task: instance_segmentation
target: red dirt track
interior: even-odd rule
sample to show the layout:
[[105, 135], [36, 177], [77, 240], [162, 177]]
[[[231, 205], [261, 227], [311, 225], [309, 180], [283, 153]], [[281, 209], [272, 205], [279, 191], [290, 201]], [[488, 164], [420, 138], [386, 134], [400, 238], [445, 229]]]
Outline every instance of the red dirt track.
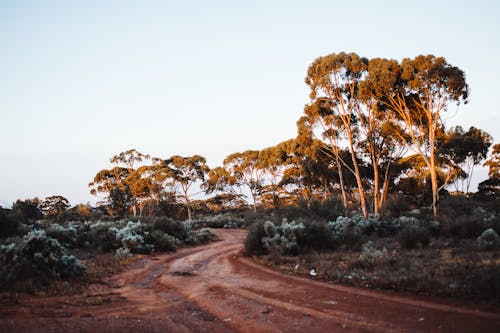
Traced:
[[246, 232], [242, 230], [216, 230], [221, 241], [202, 246], [182, 249], [175, 253], [148, 257], [136, 263], [129, 269], [108, 279], [101, 285], [93, 285], [86, 294], [67, 297], [24, 297], [0, 299], [0, 332], [233, 332], [463, 332], [498, 332], [500, 328], [500, 311], [496, 309], [476, 309], [470, 304], [432, 298], [414, 297], [400, 294], [334, 285], [279, 273], [259, 265], [250, 259], [238, 257]]

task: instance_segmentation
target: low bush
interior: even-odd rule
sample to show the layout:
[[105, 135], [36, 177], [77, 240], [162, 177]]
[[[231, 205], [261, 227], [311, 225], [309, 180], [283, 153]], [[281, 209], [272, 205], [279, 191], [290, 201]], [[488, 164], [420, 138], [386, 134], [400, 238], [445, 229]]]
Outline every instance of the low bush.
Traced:
[[155, 247], [151, 244], [146, 243], [145, 239], [146, 233], [144, 225], [140, 222], [129, 221], [126, 225], [121, 228], [113, 227], [109, 229], [109, 232], [115, 234], [115, 238], [117, 242], [121, 244], [125, 248], [129, 248], [132, 253], [141, 253], [146, 254], [151, 252]]
[[77, 241], [77, 235], [78, 237], [77, 229], [72, 225], [65, 227], [56, 223], [54, 223], [49, 225], [44, 229], [48, 237], [51, 237], [58, 240], [61, 244], [67, 247], [72, 247], [76, 245]]
[[21, 222], [21, 219], [18, 218], [12, 213], [8, 210], [0, 208], [0, 239], [5, 238], [11, 236], [22, 234], [24, 230], [23, 225]]
[[199, 229], [204, 228], [216, 228], [235, 229], [239, 229], [247, 226], [245, 218], [244, 218], [239, 215], [231, 213], [223, 213], [223, 214], [199, 216], [195, 217], [191, 222], [195, 228]]
[[167, 233], [176, 238], [182, 240], [187, 237], [187, 233], [184, 224], [171, 218], [167, 217], [156, 217], [150, 220], [144, 221], [149, 225], [155, 230], [159, 230], [165, 233]]
[[358, 264], [360, 264], [365, 267], [373, 267], [375, 264], [383, 262], [389, 258], [389, 255], [385, 247], [382, 251], [375, 248], [372, 241], [367, 241], [362, 247], [361, 253], [358, 260]]
[[298, 243], [300, 251], [309, 250], [313, 250], [321, 252], [327, 250], [333, 250], [337, 247], [339, 242], [334, 236], [331, 230], [326, 222], [320, 221], [312, 221], [310, 222], [303, 222], [304, 226], [304, 230], [299, 239], [298, 237]]
[[19, 244], [14, 243], [0, 246], [0, 280], [3, 285], [16, 281], [36, 278], [36, 282], [46, 284], [52, 279], [58, 279], [81, 275], [85, 272], [85, 267], [73, 256], [68, 254], [66, 250], [56, 239], [48, 237], [43, 230], [35, 230], [25, 235]]
[[343, 242], [348, 234], [351, 235], [355, 234], [364, 235], [370, 235], [375, 232], [379, 232], [379, 229], [383, 226], [382, 222], [372, 215], [365, 219], [360, 213], [356, 213], [350, 217], [339, 216], [335, 221], [328, 222], [328, 225], [332, 231], [334, 236], [341, 242]]
[[118, 259], [123, 259], [130, 258], [132, 255], [130, 251], [130, 249], [121, 247], [121, 248], [116, 249], [115, 253], [115, 257]]
[[490, 228], [486, 230], [477, 238], [478, 247], [482, 250], [494, 250], [498, 248], [500, 248], [500, 238], [496, 232], [491, 228]]
[[249, 226], [247, 235], [244, 243], [245, 247], [245, 251], [247, 255], [263, 255], [267, 253], [266, 249], [262, 246], [262, 238], [266, 236], [264, 228], [264, 223], [261, 221], [256, 222]]
[[116, 235], [110, 229], [118, 225], [114, 222], [110, 222], [99, 221], [88, 224], [87, 223], [82, 231], [77, 237], [77, 242], [79, 247], [86, 248], [90, 248], [98, 250], [102, 252], [109, 252], [118, 248], [122, 245], [116, 241]]
[[265, 235], [262, 239], [263, 246], [268, 252], [283, 255], [294, 255], [298, 254], [299, 247], [297, 242], [297, 238], [303, 238], [304, 225], [301, 223], [296, 223], [295, 221], [289, 222], [287, 220], [283, 220], [281, 224], [276, 226], [273, 222], [267, 220], [264, 224]]
[[194, 245], [205, 244], [209, 242], [215, 237], [215, 235], [210, 228], [201, 228], [203, 229], [195, 230], [189, 230], [187, 240], [186, 238], [186, 243], [189, 244]]
[[147, 239], [148, 243], [151, 243], [156, 251], [175, 251], [179, 245], [181, 245], [181, 241], [175, 237], [160, 230], [154, 230], [149, 233]]
[[413, 205], [412, 206], [412, 201], [408, 196], [401, 194], [396, 193], [388, 195], [385, 206], [384, 215], [390, 218], [396, 218], [404, 214], [408, 211], [412, 209]]
[[413, 224], [409, 224], [401, 229], [396, 236], [397, 241], [399, 242], [402, 248], [407, 249], [413, 249], [422, 248], [428, 246], [430, 242], [430, 233], [429, 229]]

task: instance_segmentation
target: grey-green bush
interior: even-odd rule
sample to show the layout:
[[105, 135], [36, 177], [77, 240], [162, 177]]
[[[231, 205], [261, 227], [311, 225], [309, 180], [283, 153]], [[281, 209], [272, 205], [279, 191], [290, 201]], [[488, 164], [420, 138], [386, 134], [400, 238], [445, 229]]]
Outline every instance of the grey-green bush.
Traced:
[[36, 282], [45, 283], [52, 279], [58, 279], [81, 275], [85, 272], [85, 267], [73, 256], [68, 254], [66, 250], [56, 239], [48, 237], [44, 230], [35, 230], [24, 236], [21, 243], [15, 243], [0, 246], [0, 279], [2, 284], [5, 284], [21, 280], [36, 278]]

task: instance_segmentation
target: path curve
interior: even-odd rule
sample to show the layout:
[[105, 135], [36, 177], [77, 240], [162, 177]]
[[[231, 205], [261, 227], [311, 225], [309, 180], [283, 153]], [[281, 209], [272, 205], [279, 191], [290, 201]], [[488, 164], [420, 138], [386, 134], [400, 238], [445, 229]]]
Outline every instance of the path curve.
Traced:
[[10, 305], [0, 304], [0, 329], [10, 332], [23, 331], [52, 332], [56, 331], [93, 332], [116, 330], [136, 332], [268, 332], [495, 332], [500, 326], [500, 313], [472, 308], [470, 304], [343, 286], [301, 278], [277, 272], [257, 264], [253, 260], [239, 256], [246, 231], [242, 230], [215, 230], [220, 241], [197, 247], [180, 249], [177, 253], [147, 257], [130, 269], [109, 279], [106, 285], [93, 287], [86, 296], [66, 298], [62, 297], [21, 300], [18, 304]]

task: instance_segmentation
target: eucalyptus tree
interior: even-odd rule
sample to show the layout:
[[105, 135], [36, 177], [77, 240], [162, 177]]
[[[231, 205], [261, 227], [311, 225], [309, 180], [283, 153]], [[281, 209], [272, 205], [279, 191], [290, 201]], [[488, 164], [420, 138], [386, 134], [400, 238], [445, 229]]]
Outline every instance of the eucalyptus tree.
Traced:
[[[119, 206], [121, 211], [122, 207], [131, 205], [132, 196], [128, 193], [130, 190], [126, 180], [133, 171], [131, 169], [117, 166], [110, 169], [104, 169], [98, 172], [94, 178], [93, 181], [88, 184], [91, 194], [97, 196], [100, 194], [104, 194], [104, 201], [99, 203], [101, 204], [105, 203], [111, 207], [114, 206]], [[122, 203], [114, 205], [113, 200], [118, 200]], [[129, 201], [125, 206], [124, 201]]]
[[62, 196], [58, 195], [53, 195], [55, 196], [50, 196], [46, 198], [41, 202], [40, 206], [42, 211], [45, 218], [52, 219], [57, 219], [61, 218], [68, 208], [70, 207], [68, 199]]
[[352, 172], [356, 179], [360, 206], [363, 214], [366, 218], [369, 212], [367, 206], [366, 197], [356, 151], [356, 137], [358, 133], [358, 114], [362, 113], [362, 102], [358, 96], [360, 85], [367, 71], [368, 65], [368, 59], [359, 57], [356, 53], [337, 53], [318, 58], [309, 66], [306, 81], [311, 90], [311, 103], [306, 107], [305, 112], [311, 125], [320, 127], [324, 135], [329, 141], [331, 147], [338, 147], [337, 142], [341, 137], [347, 141], [347, 146], [351, 154], [352, 170], [344, 161], [343, 165]]
[[264, 174], [264, 179], [265, 185], [263, 188], [263, 200], [265, 196], [268, 200], [267, 200], [273, 208], [278, 208], [281, 204], [281, 196], [288, 196], [280, 184], [285, 172], [289, 167], [289, 159], [294, 157], [289, 154], [289, 142], [285, 141], [274, 146], [265, 148], [259, 152], [258, 161], [258, 168], [262, 170]]
[[334, 188], [336, 185], [338, 177], [331, 165], [331, 152], [327, 152], [329, 148], [322, 141], [313, 138], [306, 133], [299, 131], [297, 138], [291, 139], [278, 144], [277, 147], [283, 154], [283, 172], [279, 186], [288, 192], [288, 201], [294, 200], [296, 201], [299, 197], [308, 201], [314, 198], [321, 199], [325, 199], [334, 193]]
[[132, 149], [125, 151], [118, 154], [114, 156], [110, 159], [110, 162], [116, 165], [124, 164], [126, 167], [130, 169], [134, 169], [136, 164], [141, 163], [144, 161], [150, 160], [151, 156], [147, 154], [143, 154], [135, 149]]
[[[484, 166], [488, 166], [489, 170], [488, 174], [489, 178], [486, 180], [478, 184], [478, 192], [479, 196], [485, 197], [489, 199], [494, 199], [498, 200], [500, 197], [500, 144], [496, 143], [493, 147], [493, 151], [489, 159], [484, 163]], [[499, 205], [496, 206], [499, 207]]]
[[398, 61], [375, 58], [369, 60], [368, 67], [368, 71], [360, 84], [359, 97], [362, 106], [356, 115], [359, 120], [359, 130], [361, 133], [359, 141], [359, 146], [369, 158], [373, 174], [373, 202], [375, 215], [378, 215], [384, 208], [390, 184], [393, 178], [397, 175], [393, 167], [394, 163], [402, 157], [406, 152], [404, 143], [400, 138], [407, 137], [392, 113], [381, 100], [384, 96], [385, 91], [384, 87], [392, 85], [390, 70], [399, 66]]
[[221, 192], [229, 194], [235, 194], [236, 178], [223, 166], [219, 166], [214, 168], [210, 169], [206, 182], [202, 185], [208, 195], [209, 194], [215, 192]]
[[233, 153], [226, 157], [223, 162], [224, 168], [229, 171], [230, 175], [234, 181], [235, 186], [240, 187], [246, 187], [249, 191], [252, 198], [252, 205], [254, 212], [256, 211], [257, 201], [261, 194], [264, 175], [263, 170], [259, 166], [259, 151], [255, 150], [246, 150], [248, 151]]
[[488, 166], [489, 168], [488, 176], [491, 178], [499, 178], [500, 180], [500, 143], [496, 143], [493, 147], [492, 153], [490, 157], [484, 164], [484, 166]]
[[203, 182], [210, 169], [206, 164], [206, 159], [199, 155], [195, 155], [186, 157], [175, 155], [166, 160], [157, 160], [157, 171], [160, 179], [164, 181], [170, 180], [175, 189], [176, 186], [180, 186], [181, 194], [188, 213], [188, 219], [192, 218], [191, 196], [197, 195], [189, 193], [192, 187], [196, 182]]
[[149, 195], [151, 191], [151, 184], [150, 180], [143, 176], [143, 173], [138, 171], [137, 166], [151, 159], [150, 155], [141, 153], [135, 149], [130, 149], [113, 156], [109, 161], [117, 166], [121, 165], [130, 170], [130, 174], [125, 181], [131, 196], [131, 206], [134, 217], [137, 215], [137, 208], [139, 208], [139, 215], [142, 215], [142, 211], [145, 203], [149, 200]]
[[[436, 147], [438, 131], [442, 125], [442, 114], [447, 108], [450, 103], [456, 103], [467, 102], [468, 94], [468, 86], [465, 80], [465, 73], [457, 67], [448, 64], [444, 58], [431, 55], [425, 56], [421, 55], [412, 59], [404, 58], [399, 66], [387, 66], [378, 71], [379, 67], [374, 67], [369, 71], [367, 80], [372, 81], [376, 85], [381, 85], [380, 89], [383, 93], [378, 96], [379, 101], [395, 114], [405, 136], [400, 136], [410, 150], [421, 156], [430, 173], [432, 192], [434, 219], [438, 218], [438, 211], [439, 191], [444, 187], [438, 185], [438, 164], [436, 152]], [[379, 79], [383, 75], [384, 80]]]
[[458, 191], [458, 181], [461, 180], [461, 191], [465, 193], [469, 192], [470, 185], [473, 174], [474, 168], [477, 165], [487, 157], [488, 151], [492, 143], [492, 137], [486, 132], [474, 127], [470, 127], [466, 133], [461, 126], [455, 126], [445, 133], [442, 144], [440, 144], [438, 153], [445, 156], [461, 171], [455, 182]]

